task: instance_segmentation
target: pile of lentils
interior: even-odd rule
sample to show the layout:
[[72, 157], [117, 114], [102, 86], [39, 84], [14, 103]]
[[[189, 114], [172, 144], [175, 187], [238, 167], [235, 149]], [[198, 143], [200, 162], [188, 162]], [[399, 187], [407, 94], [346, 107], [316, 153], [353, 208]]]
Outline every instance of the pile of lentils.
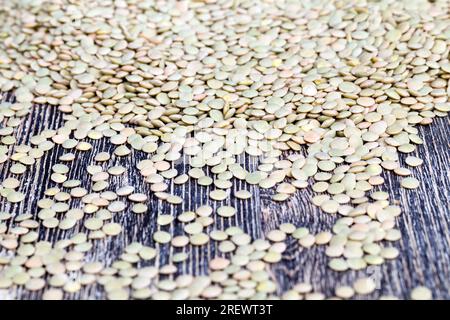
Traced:
[[[333, 297], [314, 291], [312, 282], [298, 283], [281, 293], [270, 269], [283, 258], [287, 240], [295, 239], [304, 249], [324, 245], [329, 268], [336, 271], [363, 270], [396, 258], [400, 251], [391, 244], [402, 237], [395, 223], [402, 210], [382, 190], [384, 169], [401, 176], [401, 187], [414, 190], [420, 184], [410, 169], [399, 166], [399, 153], [412, 153], [422, 141], [415, 126], [430, 124], [435, 117], [445, 117], [450, 109], [450, 22], [448, 1], [399, 0], [308, 0], [205, 0], [201, 1], [79, 0], [12, 0], [0, 2], [0, 92], [14, 92], [15, 102], [0, 102], [0, 164], [11, 160], [10, 176], [1, 182], [0, 197], [11, 203], [20, 203], [28, 196], [20, 191], [21, 175], [58, 144], [65, 150], [46, 178], [54, 184], [31, 212], [16, 214], [0, 211], [0, 290], [3, 296], [22, 290], [41, 291], [43, 299], [61, 299], [90, 285], [101, 288], [109, 299], [319, 299], [363, 297], [377, 289], [375, 281], [368, 276], [335, 288]], [[313, 188], [311, 203], [336, 219], [331, 230], [312, 235], [307, 227], [284, 223], [257, 240], [237, 225], [224, 228], [214, 222], [219, 218], [227, 220], [236, 215], [237, 209], [220, 202], [232, 198], [252, 202], [249, 186], [273, 190], [272, 201], [287, 201], [302, 188]], [[209, 187], [208, 202], [175, 216], [162, 212], [157, 217], [158, 231], [153, 232], [151, 245], [132, 241], [113, 263], [88, 259], [95, 242], [113, 238], [124, 231], [114, 216], [148, 214], [150, 196], [179, 209], [186, 200], [173, 192], [187, 182]], [[208, 262], [208, 273], [199, 276], [178, 271], [177, 264], [191, 258], [183, 251], [173, 255], [167, 265], [159, 265], [156, 260], [171, 248], [202, 247], [214, 242], [218, 249]], [[36, 105], [63, 113], [64, 124], [56, 129], [48, 129], [27, 138], [26, 143], [17, 144], [17, 130]], [[135, 150], [146, 154], [146, 159], [136, 163], [142, 180], [150, 186], [150, 195], [126, 184], [112, 190], [108, 181], [127, 172], [127, 167], [111, 164], [114, 158], [131, 157]], [[93, 154], [93, 163], [87, 164], [81, 178], [91, 180], [89, 188], [81, 188], [81, 181], [67, 178], [80, 152]], [[83, 231], [53, 242], [39, 240], [45, 229], [66, 230], [78, 229]], [[90, 141], [106, 138], [114, 147], [112, 152], [97, 152]], [[410, 291], [412, 299], [431, 299], [432, 292], [422, 285]], [[258, 167], [248, 171], [239, 159], [254, 158]], [[422, 164], [421, 158], [406, 156], [406, 163], [413, 168]], [[183, 233], [176, 236], [169, 231], [175, 225], [181, 226]], [[187, 166], [184, 173], [174, 167], [181, 161]], [[241, 190], [232, 189], [233, 183], [240, 180]]]

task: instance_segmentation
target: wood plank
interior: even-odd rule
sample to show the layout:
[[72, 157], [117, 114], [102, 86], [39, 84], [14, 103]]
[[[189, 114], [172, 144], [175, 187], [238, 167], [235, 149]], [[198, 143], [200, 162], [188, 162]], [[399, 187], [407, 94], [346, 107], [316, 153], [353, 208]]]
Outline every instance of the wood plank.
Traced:
[[[409, 297], [410, 290], [419, 284], [423, 284], [431, 288], [436, 299], [450, 299], [449, 266], [450, 262], [449, 207], [449, 122], [448, 118], [440, 118], [430, 126], [420, 128], [420, 133], [425, 142], [415, 154], [424, 159], [424, 165], [412, 171], [421, 182], [420, 189], [409, 191], [400, 188], [398, 177], [385, 173], [386, 182], [381, 189], [389, 192], [392, 197], [400, 202], [403, 213], [397, 221], [403, 236], [402, 240], [393, 244], [401, 251], [399, 259], [361, 271], [335, 272], [326, 267], [328, 259], [324, 254], [325, 246], [319, 246], [312, 249], [302, 249], [294, 240], [290, 241], [282, 262], [272, 267], [274, 277], [278, 283], [281, 293], [301, 281], [311, 282], [315, 290], [331, 295], [336, 284], [349, 284], [359, 276], [370, 274], [378, 281], [379, 289], [370, 298], [376, 298], [382, 294], [392, 294], [402, 298]], [[172, 206], [155, 198], [136, 169], [136, 163], [145, 158], [145, 154], [133, 150], [131, 157], [113, 157], [107, 165], [120, 164], [128, 168], [127, 173], [120, 177], [111, 177], [109, 190], [128, 184], [135, 186], [137, 191], [150, 195], [148, 213], [140, 215], [132, 214], [129, 206], [126, 212], [115, 216], [113, 220], [124, 225], [124, 231], [117, 237], [94, 241], [94, 247], [86, 258], [90, 260], [100, 260], [107, 265], [118, 258], [127, 244], [136, 241], [149, 245], [155, 245], [151, 235], [157, 229], [156, 218], [159, 212], [178, 216], [182, 211], [193, 210], [206, 202], [215, 208], [224, 204], [235, 206], [239, 212], [232, 220], [214, 216], [215, 224], [220, 228], [231, 225], [240, 226], [254, 238], [258, 238], [283, 222], [291, 222], [298, 226], [306, 226], [314, 233], [330, 229], [337, 217], [322, 212], [309, 202], [313, 194], [310, 188], [298, 191], [295, 197], [284, 203], [275, 203], [271, 200], [272, 190], [260, 190], [241, 181], [234, 181], [233, 191], [245, 188], [251, 191], [254, 197], [246, 202], [232, 197], [220, 202], [211, 201], [208, 196], [210, 188], [191, 183], [175, 188], [171, 185], [171, 190], [189, 200], [178, 206]], [[22, 175], [19, 189], [30, 196], [22, 203], [12, 205], [0, 198], [0, 210], [17, 214], [26, 213], [37, 214], [36, 203], [42, 196], [45, 189], [56, 184], [50, 181], [51, 166], [58, 162], [58, 157], [65, 152], [60, 145], [53, 149]], [[162, 265], [169, 263], [174, 253], [187, 250], [191, 258], [179, 267], [179, 273], [203, 274], [207, 273], [207, 261], [218, 254], [216, 245], [212, 240], [209, 245], [201, 248], [169, 249], [168, 245], [157, 246], [161, 253], [157, 264]], [[35, 106], [32, 112], [17, 130], [18, 143], [26, 143], [31, 136], [45, 129], [56, 129], [63, 123], [63, 117], [55, 107]], [[69, 178], [82, 180], [82, 186], [90, 190], [90, 183], [85, 177], [86, 165], [94, 163], [93, 158], [96, 152], [113, 150], [114, 146], [102, 139], [97, 141], [90, 141], [94, 147], [92, 152], [76, 152], [77, 159], [71, 167]], [[85, 231], [80, 222], [74, 229], [67, 231], [40, 229], [40, 239], [52, 241], [71, 237], [75, 233]], [[99, 285], [85, 287], [76, 294], [66, 295], [66, 299], [101, 299], [106, 296]], [[43, 292], [31, 292], [18, 288], [8, 293], [11, 298], [38, 299]], [[249, 169], [257, 165], [255, 159], [240, 157], [239, 161]], [[176, 235], [183, 233], [181, 223], [175, 223], [169, 228], [163, 228]], [[7, 177], [11, 161], [0, 165], [0, 179]], [[176, 163], [178, 171], [187, 171], [187, 167], [182, 163]], [[70, 200], [71, 207], [79, 204], [79, 200]]]
[[[311, 282], [315, 290], [331, 295], [336, 285], [344, 285], [350, 283], [359, 277], [368, 275], [377, 280], [377, 290], [369, 297], [377, 298], [381, 295], [393, 295], [407, 300], [412, 289], [420, 284], [431, 288], [436, 299], [450, 299], [450, 280], [449, 265], [450, 261], [449, 214], [450, 196], [449, 159], [450, 153], [448, 148], [450, 141], [448, 132], [449, 118], [439, 118], [431, 126], [419, 127], [420, 135], [424, 140], [424, 145], [419, 147], [412, 155], [422, 158], [425, 162], [421, 167], [412, 169], [413, 175], [419, 179], [420, 187], [415, 190], [406, 190], [400, 187], [400, 178], [392, 173], [382, 173], [386, 180], [384, 185], [379, 189], [389, 192], [390, 198], [398, 201], [403, 211], [397, 222], [397, 228], [401, 229], [402, 239], [392, 244], [400, 250], [400, 257], [393, 261], [389, 261], [380, 266], [371, 266], [367, 269], [360, 271], [335, 272], [326, 267], [327, 260], [323, 247], [304, 250], [294, 241], [287, 252], [287, 258], [273, 268], [282, 289], [290, 288], [294, 284], [301, 281]], [[297, 225], [308, 227], [312, 233], [330, 229], [336, 218], [322, 212], [310, 204], [312, 193], [310, 189], [298, 191], [295, 198], [283, 204], [273, 204], [268, 198], [270, 191], [263, 199], [263, 211], [268, 213], [263, 215], [266, 226], [264, 230], [268, 231], [283, 222], [291, 222]], [[401, 154], [401, 165], [407, 166], [404, 160], [406, 156]]]

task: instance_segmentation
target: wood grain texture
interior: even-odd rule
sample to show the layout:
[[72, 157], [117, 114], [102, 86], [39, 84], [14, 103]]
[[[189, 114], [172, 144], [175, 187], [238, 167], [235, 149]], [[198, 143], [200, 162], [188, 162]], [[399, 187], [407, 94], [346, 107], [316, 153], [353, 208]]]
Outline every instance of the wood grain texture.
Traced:
[[[450, 277], [449, 268], [450, 260], [449, 159], [450, 155], [449, 118], [439, 118], [430, 126], [418, 128], [425, 143], [413, 154], [425, 160], [421, 167], [412, 169], [414, 174], [420, 181], [420, 188], [410, 191], [400, 188], [398, 177], [385, 172], [386, 183], [378, 189], [390, 192], [391, 199], [398, 200], [403, 212], [396, 222], [404, 237], [394, 244], [401, 252], [398, 259], [360, 271], [334, 272], [327, 267], [328, 258], [324, 254], [325, 246], [317, 246], [311, 249], [303, 249], [293, 240], [289, 241], [283, 260], [272, 267], [273, 276], [279, 285], [279, 294], [301, 281], [311, 282], [315, 290], [330, 296], [337, 284], [351, 284], [358, 276], [371, 275], [377, 280], [378, 289], [367, 298], [377, 298], [381, 295], [394, 295], [403, 299], [408, 298], [411, 290], [418, 285], [425, 285], [433, 291], [434, 299], [450, 299]], [[135, 186], [137, 191], [149, 195], [149, 213], [139, 215], [131, 213], [129, 205], [126, 212], [114, 215], [114, 220], [124, 225], [124, 232], [113, 238], [93, 241], [93, 248], [86, 256], [88, 260], [99, 260], [107, 265], [119, 258], [125, 246], [134, 241], [154, 246], [152, 234], [157, 229], [156, 218], [159, 213], [177, 215], [186, 210], [192, 210], [207, 202], [215, 208], [224, 204], [235, 206], [239, 211], [231, 220], [214, 216], [216, 227], [220, 229], [230, 225], [240, 226], [254, 238], [262, 237], [269, 231], [285, 221], [307, 227], [314, 233], [331, 228], [337, 216], [324, 213], [310, 203], [313, 193], [310, 188], [298, 191], [294, 197], [283, 203], [275, 203], [271, 200], [272, 190], [260, 190], [241, 181], [234, 181], [233, 190], [247, 189], [253, 193], [253, 199], [245, 201], [232, 197], [220, 202], [211, 201], [208, 196], [209, 188], [192, 183], [169, 188], [186, 199], [180, 206], [172, 206], [159, 200], [152, 194], [136, 168], [136, 163], [147, 157], [141, 152], [133, 151], [131, 157], [113, 157], [103, 168], [119, 163], [128, 169], [124, 175], [110, 178], [110, 191], [127, 184]], [[44, 189], [57, 185], [50, 180], [51, 168], [65, 151], [61, 146], [57, 146], [45, 155], [19, 178], [21, 182], [20, 190], [27, 194], [26, 200], [18, 204], [11, 204], [0, 197], [0, 211], [5, 211], [18, 215], [24, 213], [37, 215], [36, 202], [44, 197]], [[170, 263], [172, 254], [185, 250], [190, 256], [187, 262], [178, 266], [179, 273], [203, 274], [207, 273], [207, 261], [218, 254], [216, 245], [212, 240], [209, 245], [199, 248], [184, 248], [175, 250], [167, 245], [156, 245], [160, 253], [157, 263], [161, 266]], [[34, 106], [32, 112], [15, 132], [19, 144], [28, 142], [29, 138], [45, 129], [57, 129], [63, 122], [63, 115], [53, 106]], [[76, 151], [76, 159], [71, 166], [69, 178], [82, 180], [82, 186], [91, 191], [90, 182], [85, 178], [86, 166], [94, 163], [95, 153], [103, 151], [111, 151], [115, 148], [104, 139], [90, 141], [94, 147], [88, 152]], [[79, 222], [76, 227], [66, 232], [41, 228], [39, 239], [53, 241], [69, 238], [76, 233], [86, 231]], [[84, 287], [78, 294], [65, 294], [65, 299], [105, 299], [104, 290], [98, 285]], [[6, 297], [17, 299], [40, 299], [42, 292], [28, 292], [20, 287], [9, 291]], [[182, 234], [182, 225], [178, 222], [162, 229], [176, 235]], [[0, 164], [0, 182], [7, 177], [11, 161]], [[241, 157], [240, 161], [249, 169], [255, 168], [257, 160]], [[180, 171], [188, 171], [183, 162], [178, 162], [175, 167]], [[80, 207], [80, 200], [71, 200], [70, 207]], [[13, 100], [12, 95], [4, 95], [3, 99]], [[0, 255], [6, 253], [5, 249], [0, 249]]]

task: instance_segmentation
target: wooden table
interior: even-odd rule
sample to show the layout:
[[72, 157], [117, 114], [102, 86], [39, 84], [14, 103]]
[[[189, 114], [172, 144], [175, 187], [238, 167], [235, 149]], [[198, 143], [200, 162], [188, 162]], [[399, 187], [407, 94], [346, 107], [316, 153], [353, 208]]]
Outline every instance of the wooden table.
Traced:
[[[331, 295], [337, 284], [351, 284], [356, 277], [370, 275], [377, 280], [378, 289], [368, 298], [376, 298], [382, 295], [394, 295], [400, 298], [408, 298], [411, 290], [417, 285], [425, 285], [431, 289], [435, 298], [450, 299], [450, 225], [449, 195], [450, 181], [449, 175], [450, 141], [449, 118], [439, 118], [430, 126], [418, 128], [425, 143], [413, 154], [425, 160], [421, 167], [413, 169], [413, 173], [420, 181], [420, 188], [410, 191], [399, 188], [399, 178], [391, 173], [382, 173], [387, 182], [379, 189], [387, 191], [401, 206], [404, 212], [398, 219], [398, 227], [402, 233], [402, 239], [394, 244], [401, 252], [398, 259], [360, 271], [335, 272], [327, 267], [328, 258], [324, 254], [325, 246], [317, 246], [312, 249], [302, 249], [295, 240], [288, 241], [288, 248], [281, 262], [272, 266], [273, 275], [279, 285], [280, 293], [301, 281], [311, 282], [315, 290]], [[124, 213], [115, 215], [114, 220], [124, 225], [124, 231], [118, 236], [104, 240], [95, 240], [93, 250], [86, 256], [90, 260], [98, 259], [107, 265], [118, 258], [127, 244], [135, 240], [153, 246], [152, 233], [157, 229], [156, 218], [158, 213], [169, 213], [175, 216], [186, 210], [192, 210], [202, 204], [209, 203], [214, 207], [221, 203], [236, 206], [239, 214], [227, 221], [219, 217], [215, 217], [216, 226], [238, 225], [254, 237], [261, 237], [268, 231], [285, 222], [307, 227], [314, 233], [330, 229], [338, 216], [324, 213], [310, 203], [313, 192], [308, 188], [297, 192], [293, 198], [283, 203], [275, 203], [271, 200], [272, 190], [262, 190], [239, 181], [234, 183], [233, 189], [247, 188], [254, 194], [251, 200], [228, 199], [219, 203], [210, 201], [207, 195], [209, 188], [190, 183], [177, 188], [175, 193], [185, 198], [184, 204], [173, 206], [162, 202], [152, 195], [136, 168], [136, 163], [145, 157], [142, 152], [133, 151], [132, 156], [112, 159], [108, 165], [121, 164], [129, 169], [123, 176], [110, 179], [110, 190], [128, 184], [136, 186], [136, 190], [150, 195], [149, 213], [138, 215], [130, 212], [130, 208]], [[60, 145], [47, 153], [20, 178], [22, 183], [19, 189], [27, 194], [26, 200], [18, 204], [11, 205], [4, 198], [0, 198], [0, 210], [16, 214], [26, 213], [37, 214], [36, 202], [44, 196], [44, 190], [57, 184], [50, 181], [51, 167], [65, 151]], [[30, 137], [46, 129], [57, 129], [63, 122], [63, 117], [56, 107], [34, 106], [33, 111], [16, 131], [17, 143], [28, 143]], [[76, 152], [77, 157], [71, 166], [69, 178], [83, 180], [82, 186], [88, 188], [90, 183], [86, 178], [86, 165], [94, 163], [93, 159], [96, 152], [112, 150], [112, 145], [102, 140], [92, 141], [94, 148], [88, 152]], [[191, 258], [179, 267], [179, 273], [204, 274], [207, 270], [207, 260], [217, 254], [217, 246], [212, 240], [208, 246], [200, 248], [186, 248]], [[40, 229], [40, 239], [52, 241], [67, 238], [76, 233], [86, 231], [79, 222], [76, 227], [68, 231]], [[76, 294], [67, 294], [66, 299], [100, 299], [106, 297], [100, 286], [87, 286]], [[31, 292], [18, 288], [10, 293], [12, 298], [39, 299], [43, 292]], [[173, 251], [168, 245], [159, 246], [160, 253], [159, 264], [168, 264]], [[0, 165], [0, 181], [7, 177], [11, 160]], [[241, 157], [241, 161], [246, 164], [247, 169], [256, 168], [255, 160]], [[170, 227], [170, 233], [181, 234], [182, 230], [179, 222]], [[71, 201], [71, 207], [79, 206], [79, 200]], [[185, 170], [184, 164], [177, 164], [176, 169]], [[3, 99], [13, 99], [4, 95]], [[6, 251], [1, 248], [0, 255]], [[404, 164], [404, 155], [400, 163]]]

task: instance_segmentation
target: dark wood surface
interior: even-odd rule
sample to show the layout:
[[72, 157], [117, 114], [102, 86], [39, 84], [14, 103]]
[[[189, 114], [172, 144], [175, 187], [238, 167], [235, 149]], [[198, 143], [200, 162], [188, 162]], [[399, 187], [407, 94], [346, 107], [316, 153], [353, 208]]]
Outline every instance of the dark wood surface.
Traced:
[[[281, 262], [272, 266], [273, 276], [279, 284], [279, 294], [301, 281], [312, 283], [314, 289], [331, 296], [336, 285], [350, 284], [359, 276], [372, 275], [377, 281], [377, 290], [367, 298], [377, 298], [381, 295], [393, 295], [403, 299], [408, 298], [411, 290], [417, 285], [424, 285], [430, 288], [437, 299], [450, 299], [450, 279], [449, 266], [450, 262], [449, 157], [449, 118], [439, 118], [428, 127], [420, 127], [419, 132], [425, 143], [413, 154], [425, 160], [420, 168], [413, 168], [413, 173], [420, 181], [420, 188], [410, 191], [400, 188], [398, 177], [390, 173], [384, 173], [387, 182], [378, 189], [390, 192], [391, 199], [398, 200], [403, 212], [396, 222], [402, 233], [402, 239], [394, 244], [400, 251], [400, 256], [395, 260], [360, 271], [334, 272], [327, 267], [328, 258], [324, 254], [325, 246], [317, 246], [311, 249], [303, 249], [293, 240], [288, 242], [288, 247]], [[110, 178], [110, 191], [127, 184], [135, 186], [137, 191], [149, 194], [149, 213], [137, 215], [131, 212], [129, 206], [126, 212], [114, 216], [114, 221], [119, 222], [124, 226], [123, 232], [117, 237], [93, 241], [94, 247], [87, 255], [87, 260], [99, 260], [107, 265], [118, 258], [127, 244], [136, 241], [153, 246], [152, 233], [157, 230], [156, 217], [159, 213], [169, 213], [175, 216], [186, 210], [192, 210], [202, 204], [210, 203], [214, 208], [221, 204], [230, 204], [238, 209], [237, 216], [227, 220], [214, 216], [216, 226], [237, 225], [254, 237], [260, 237], [283, 222], [290, 222], [298, 226], [304, 226], [314, 233], [330, 229], [338, 216], [324, 213], [310, 203], [313, 193], [310, 188], [298, 191], [294, 197], [283, 203], [274, 203], [271, 199], [272, 190], [260, 190], [241, 181], [234, 182], [233, 189], [238, 190], [245, 187], [253, 193], [253, 199], [245, 201], [232, 198], [219, 202], [208, 200], [208, 188], [191, 183], [175, 188], [175, 194], [186, 198], [182, 205], [173, 206], [159, 200], [152, 194], [136, 168], [136, 163], [145, 157], [143, 153], [134, 151], [132, 155], [124, 158], [113, 158], [108, 164], [121, 164], [129, 169], [123, 176]], [[21, 183], [19, 190], [27, 194], [26, 200], [18, 204], [11, 204], [0, 197], [0, 210], [17, 214], [26, 213], [37, 215], [36, 202], [44, 196], [44, 189], [56, 185], [50, 180], [51, 166], [58, 162], [58, 157], [67, 151], [58, 146], [46, 154], [20, 177]], [[57, 129], [63, 122], [63, 116], [54, 106], [35, 106], [32, 113], [25, 118], [16, 132], [17, 144], [28, 143], [30, 137], [46, 129]], [[93, 163], [95, 153], [114, 149], [105, 139], [90, 141], [95, 147], [89, 152], [76, 152], [77, 158], [71, 167], [69, 178], [83, 180], [82, 186], [90, 190], [90, 182], [85, 179], [86, 166]], [[179, 273], [204, 274], [207, 270], [207, 260], [216, 255], [217, 249], [212, 240], [208, 247], [179, 249], [175, 252], [187, 249], [190, 256], [187, 262], [179, 266]], [[71, 231], [40, 229], [40, 239], [52, 241], [67, 238], [76, 233], [85, 231], [82, 223], [78, 223]], [[105, 297], [102, 288], [97, 285], [84, 287], [77, 294], [66, 294], [66, 299], [101, 299]], [[43, 292], [28, 292], [20, 287], [9, 292], [10, 298], [23, 299], [39, 299]], [[169, 263], [173, 250], [167, 245], [159, 246], [160, 253], [158, 260], [160, 266]], [[9, 176], [8, 170], [12, 162], [8, 161], [0, 165], [0, 181]], [[182, 234], [181, 224], [176, 222], [172, 226], [162, 229], [175, 234]], [[241, 158], [247, 169], [254, 168], [256, 164], [255, 159]], [[71, 200], [70, 207], [80, 207], [79, 200]], [[176, 166], [179, 171], [186, 170], [182, 163]], [[5, 249], [0, 249], [0, 255], [5, 253]], [[3, 100], [13, 97], [4, 95]]]

